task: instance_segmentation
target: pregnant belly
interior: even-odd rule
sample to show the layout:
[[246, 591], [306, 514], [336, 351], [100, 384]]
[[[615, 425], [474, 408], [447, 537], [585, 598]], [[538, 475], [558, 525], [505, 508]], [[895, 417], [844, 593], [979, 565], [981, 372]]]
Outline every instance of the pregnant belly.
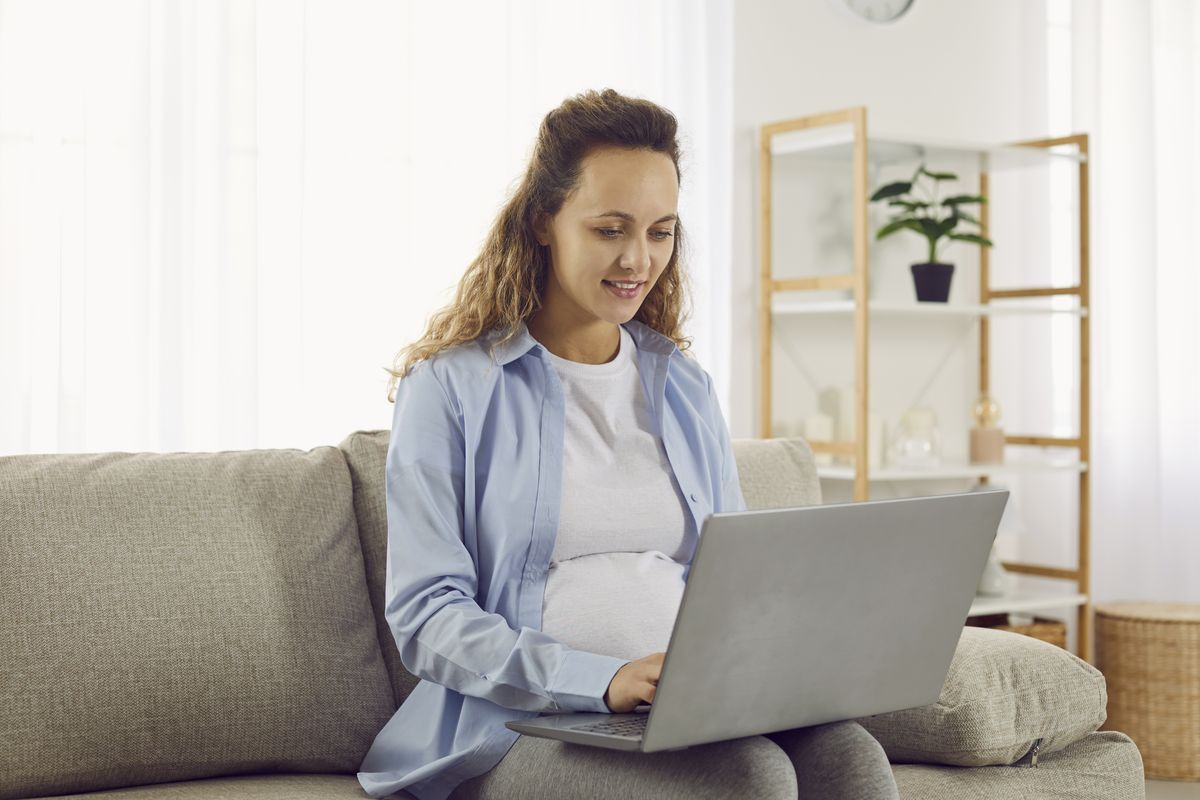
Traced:
[[658, 652], [665, 652], [683, 594], [685, 565], [676, 562], [661, 552], [650, 551], [638, 553], [605, 553], [582, 556], [551, 564], [544, 597], [542, 630], [575, 649], [633, 660]]

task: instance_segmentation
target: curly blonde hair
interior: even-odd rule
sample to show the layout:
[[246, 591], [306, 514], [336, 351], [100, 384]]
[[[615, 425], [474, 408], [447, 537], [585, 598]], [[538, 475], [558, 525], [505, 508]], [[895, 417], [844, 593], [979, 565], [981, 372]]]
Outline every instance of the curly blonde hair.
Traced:
[[[395, 402], [395, 386], [419, 362], [496, 329], [504, 333], [491, 344], [491, 352], [517, 335], [521, 322], [526, 322], [541, 306], [546, 279], [551, 267], [549, 249], [539, 244], [533, 231], [536, 219], [554, 217], [579, 183], [583, 160], [595, 147], [615, 147], [656, 151], [670, 156], [680, 179], [680, 149], [676, 138], [677, 121], [672, 113], [651, 101], [623, 96], [610, 88], [599, 92], [593, 90], [571, 97], [546, 115], [540, 125], [532, 157], [520, 185], [500, 211], [479, 253], [461, 278], [453, 301], [430, 317], [424, 335], [400, 351], [389, 369], [388, 402]], [[672, 339], [681, 351], [687, 352], [692, 340], [682, 335], [682, 323], [687, 317], [689, 284], [681, 262], [685, 235], [680, 221], [676, 220], [673, 251], [667, 265], [633, 318]]]

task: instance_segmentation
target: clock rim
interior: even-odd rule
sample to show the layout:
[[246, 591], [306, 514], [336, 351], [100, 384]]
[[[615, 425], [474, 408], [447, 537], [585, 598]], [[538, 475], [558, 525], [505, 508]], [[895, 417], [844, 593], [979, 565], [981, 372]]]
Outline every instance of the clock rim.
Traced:
[[854, 0], [838, 0], [837, 5], [855, 17], [853, 18], [873, 24], [885, 24], [894, 22], [905, 16], [911, 9], [916, 0], [906, 0], [905, 4], [898, 12], [891, 16], [881, 19], [875, 19], [864, 16], [859, 10], [851, 5]]

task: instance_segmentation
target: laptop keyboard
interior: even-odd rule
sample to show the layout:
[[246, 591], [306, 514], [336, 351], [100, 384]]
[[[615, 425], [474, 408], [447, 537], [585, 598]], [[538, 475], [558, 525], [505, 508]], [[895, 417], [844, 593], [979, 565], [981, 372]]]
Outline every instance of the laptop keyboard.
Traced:
[[649, 714], [644, 714], [636, 717], [617, 720], [605, 720], [572, 727], [572, 730], [576, 730], [611, 735], [641, 738], [645, 729]]

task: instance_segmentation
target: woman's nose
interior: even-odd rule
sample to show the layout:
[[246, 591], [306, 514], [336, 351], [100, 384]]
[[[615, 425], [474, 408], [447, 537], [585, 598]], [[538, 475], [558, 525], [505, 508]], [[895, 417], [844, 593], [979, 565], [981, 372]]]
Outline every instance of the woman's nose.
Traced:
[[650, 265], [650, 253], [648, 245], [645, 241], [631, 239], [630, 243], [622, 255], [621, 266], [632, 271], [642, 276], [648, 269]]

